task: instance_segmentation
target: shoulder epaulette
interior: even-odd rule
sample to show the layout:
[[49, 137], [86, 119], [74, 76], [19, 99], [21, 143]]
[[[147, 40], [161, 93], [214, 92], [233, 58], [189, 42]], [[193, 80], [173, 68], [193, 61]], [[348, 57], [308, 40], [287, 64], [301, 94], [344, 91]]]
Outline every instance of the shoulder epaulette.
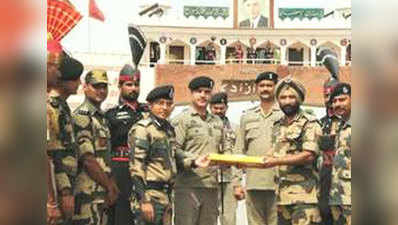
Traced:
[[245, 113], [246, 113], [254, 111], [258, 109], [260, 107], [258, 105], [247, 109], [242, 112]]

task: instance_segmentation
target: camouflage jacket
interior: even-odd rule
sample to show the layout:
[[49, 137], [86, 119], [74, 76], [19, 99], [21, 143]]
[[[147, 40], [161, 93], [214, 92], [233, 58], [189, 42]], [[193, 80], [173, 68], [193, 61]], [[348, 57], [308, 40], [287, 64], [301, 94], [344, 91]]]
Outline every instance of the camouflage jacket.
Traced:
[[65, 100], [61, 98], [57, 92], [54, 90], [48, 94], [47, 99], [47, 153], [53, 160], [56, 185], [57, 190], [61, 191], [66, 188], [73, 190], [74, 186], [74, 181], [76, 176], [77, 170], [76, 146], [70, 109]]
[[[272, 154], [271, 150], [272, 148], [272, 125], [284, 115], [276, 104], [266, 115], [260, 106], [249, 109], [241, 116], [240, 127], [237, 137], [235, 149], [235, 153], [239, 154], [243, 154], [251, 156], [263, 156], [267, 154]], [[274, 179], [275, 174], [274, 169], [269, 169], [265, 170], [261, 169], [250, 168], [246, 170], [246, 187], [249, 191], [250, 189], [261, 190], [274, 190], [276, 186]], [[234, 181], [235, 185], [239, 184], [240, 180]]]
[[332, 176], [332, 180], [330, 192], [330, 199], [329, 201], [330, 205], [351, 205], [351, 126], [350, 122], [345, 122], [341, 130], [338, 134], [338, 137], [336, 147], [336, 154], [333, 161]]
[[[205, 121], [203, 120], [197, 112], [192, 108], [188, 108], [172, 120], [172, 125], [174, 126], [176, 134], [176, 151], [180, 151], [184, 154], [186, 158], [196, 158], [201, 155], [212, 153], [222, 153], [228, 145], [227, 140], [224, 140], [224, 125], [221, 119], [217, 116], [207, 113]], [[216, 188], [218, 187], [217, 174], [217, 169], [211, 168], [197, 168], [193, 169], [185, 166], [177, 167], [181, 170], [176, 179], [176, 187], [197, 187]]]
[[170, 124], [168, 126], [170, 129], [165, 128], [157, 118], [152, 115], [145, 119], [139, 121], [130, 129], [128, 141], [129, 146], [132, 150], [133, 156], [130, 162], [130, 169], [131, 177], [138, 176], [144, 183], [144, 200], [147, 201], [155, 200], [161, 204], [167, 205], [169, 202], [169, 197], [167, 192], [165, 191], [150, 189], [147, 185], [148, 182], [155, 182], [169, 185], [171, 187], [174, 183], [177, 170], [176, 169], [176, 165], [175, 136], [174, 130]]
[[[321, 128], [316, 118], [300, 110], [299, 111], [294, 120], [288, 125], [286, 116], [274, 123], [272, 139], [273, 147], [273, 153], [274, 157], [283, 157], [289, 154], [297, 154], [305, 150], [313, 152], [316, 157], [319, 153], [319, 149], [317, 139], [321, 133]], [[288, 205], [300, 203], [318, 203], [318, 198], [317, 200], [319, 178], [313, 163], [304, 165], [284, 166], [278, 166], [276, 176], [278, 184], [277, 190], [278, 204], [283, 205]]]
[[80, 200], [90, 201], [94, 200], [103, 201], [105, 196], [105, 192], [104, 188], [91, 179], [81, 163], [86, 154], [90, 154], [94, 155], [98, 163], [105, 173], [110, 175], [111, 171], [109, 163], [109, 138], [110, 136], [108, 127], [105, 120], [104, 114], [101, 110], [96, 108], [87, 98], [79, 107], [77, 107], [73, 114], [75, 128], [76, 138], [78, 145], [78, 156], [79, 166], [75, 189], [76, 195], [80, 197]]

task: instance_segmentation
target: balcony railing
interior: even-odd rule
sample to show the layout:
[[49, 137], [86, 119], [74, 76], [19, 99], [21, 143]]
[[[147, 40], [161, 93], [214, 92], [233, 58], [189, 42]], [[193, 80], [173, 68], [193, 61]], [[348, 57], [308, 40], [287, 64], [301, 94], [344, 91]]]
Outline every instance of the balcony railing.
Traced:
[[[152, 67], [156, 65], [156, 64], [175, 64], [196, 65], [211, 65], [234, 64], [273, 64], [277, 65], [281, 64], [281, 60], [273, 58], [269, 59], [257, 59], [244, 58], [240, 59], [225, 59], [225, 61], [219, 59], [215, 60], [196, 60], [191, 64], [191, 60], [187, 59], [167, 59], [162, 63], [160, 61], [156, 62], [146, 63], [144, 62], [139, 65], [143, 66], [148, 66]], [[284, 65], [297, 66], [311, 66], [311, 61], [290, 61], [286, 60]], [[320, 61], [316, 61], [314, 66], [322, 66], [322, 62]], [[345, 65], [347, 66], [351, 66], [351, 61], [346, 61]]]

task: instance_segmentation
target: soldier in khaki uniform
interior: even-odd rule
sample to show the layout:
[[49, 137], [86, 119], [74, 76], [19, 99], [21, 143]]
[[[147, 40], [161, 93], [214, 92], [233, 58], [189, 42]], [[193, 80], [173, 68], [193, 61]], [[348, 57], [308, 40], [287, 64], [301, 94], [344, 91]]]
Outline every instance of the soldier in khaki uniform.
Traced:
[[351, 113], [351, 86], [346, 83], [341, 83], [336, 86], [334, 91], [332, 92], [330, 100], [334, 109], [335, 113], [343, 119], [344, 123], [337, 135], [336, 154], [333, 161], [332, 180], [329, 199], [329, 203], [331, 208], [334, 225], [351, 225], [352, 208], [351, 197], [351, 161], [352, 163], [351, 154], [351, 125], [350, 121]]
[[62, 219], [56, 223], [60, 224], [70, 224], [74, 211], [74, 199], [73, 192], [77, 169], [77, 160], [76, 158], [77, 150], [70, 109], [65, 100], [71, 95], [75, 94], [80, 84], [80, 76], [83, 71], [83, 64], [63, 52], [59, 55], [60, 59], [59, 69], [60, 73], [54, 88], [47, 94], [47, 133], [47, 153], [49, 158], [52, 159], [54, 166], [55, 188], [57, 192], [57, 201], [61, 204], [60, 208], [62, 213]]
[[266, 156], [264, 159], [264, 167], [267, 168], [277, 167], [277, 177], [278, 185], [277, 190], [278, 212], [278, 224], [283, 225], [306, 225], [321, 224], [321, 218], [318, 206], [318, 187], [319, 179], [315, 169], [314, 160], [319, 153], [319, 149], [317, 140], [319, 135], [321, 135], [321, 128], [316, 118], [304, 112], [300, 107], [305, 98], [305, 88], [300, 82], [289, 77], [280, 81], [277, 86], [275, 92], [279, 105], [285, 116], [276, 122], [273, 127], [272, 141], [273, 145], [273, 156]]
[[82, 224], [99, 225], [106, 224], [105, 208], [114, 204], [118, 196], [119, 191], [117, 186], [111, 175], [111, 169], [109, 163], [109, 131], [103, 112], [100, 107], [102, 103], [106, 98], [108, 93], [108, 80], [106, 71], [100, 70], [94, 70], [87, 73], [84, 86], [85, 99], [83, 103], [75, 110], [73, 115], [77, 142], [79, 146], [78, 151], [78, 159], [79, 165], [75, 191], [76, 197], [75, 196], [76, 213], [73, 219], [75, 224]]
[[[222, 189], [220, 194], [221, 206], [221, 225], [236, 225], [236, 214], [237, 202], [233, 195], [232, 174], [232, 168], [219, 168], [219, 182]], [[230, 145], [225, 147], [223, 150], [223, 154], [233, 154], [234, 146], [236, 138], [235, 129], [231, 123], [226, 115], [228, 108], [228, 98], [227, 93], [221, 92], [213, 95], [210, 100], [210, 109], [213, 114], [219, 116], [223, 120], [224, 126], [224, 138], [229, 140], [227, 143]]]
[[[261, 104], [254, 108], [247, 111], [241, 118], [240, 127], [236, 144], [236, 152], [242, 154], [246, 154], [250, 156], [262, 156], [270, 153], [271, 145], [272, 127], [275, 121], [279, 120], [284, 115], [274, 101], [274, 91], [278, 78], [278, 74], [271, 72], [265, 72], [258, 75], [256, 79], [257, 91]], [[246, 197], [246, 203], [249, 225], [265, 225], [263, 224], [273, 225], [277, 225], [277, 210], [275, 192], [274, 170], [246, 169], [246, 187], [240, 187], [240, 180], [235, 181], [235, 196], [239, 199]]]
[[[193, 79], [189, 84], [189, 89], [191, 90], [192, 102], [190, 108], [184, 111], [173, 119], [172, 123], [176, 132], [176, 140], [177, 150], [181, 151], [188, 157], [195, 157], [205, 155], [211, 153], [221, 153], [224, 144], [223, 135], [224, 137], [223, 122], [219, 117], [211, 114], [207, 111], [207, 107], [213, 87], [214, 81], [208, 77], [202, 76]], [[213, 225], [217, 224], [218, 210], [219, 205], [218, 200], [218, 195], [217, 168], [186, 168], [179, 166], [179, 173], [176, 179], [175, 204], [176, 213], [175, 222], [176, 225]]]
[[176, 160], [187, 167], [195, 166], [207, 166], [209, 162], [202, 157], [192, 163], [190, 158], [187, 158], [175, 149], [175, 130], [167, 120], [174, 107], [174, 87], [167, 85], [153, 89], [146, 98], [150, 105], [151, 111], [150, 116], [146, 119], [141, 120], [131, 128], [128, 139], [129, 145], [132, 150], [133, 158], [130, 162], [130, 167], [131, 177], [135, 184], [135, 192], [138, 196], [140, 216], [137, 220], [139, 224], [156, 225], [172, 225], [172, 190], [177, 170], [176, 167]]

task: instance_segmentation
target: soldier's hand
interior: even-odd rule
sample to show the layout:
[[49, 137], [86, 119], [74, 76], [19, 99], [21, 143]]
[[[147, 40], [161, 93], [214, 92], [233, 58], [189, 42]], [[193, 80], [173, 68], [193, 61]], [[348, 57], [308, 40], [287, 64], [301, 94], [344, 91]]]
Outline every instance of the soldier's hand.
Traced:
[[151, 203], [149, 202], [144, 202], [146, 203], [141, 203], [141, 210], [143, 214], [144, 220], [148, 222], [153, 222], [154, 220], [154, 209]]
[[116, 202], [118, 198], [120, 192], [117, 186], [113, 181], [112, 183], [108, 189], [107, 195], [105, 200], [108, 207], [113, 206]]
[[208, 155], [203, 155], [198, 157], [195, 161], [195, 165], [200, 168], [205, 168], [209, 167], [211, 160], [209, 159], [209, 155], [207, 154]]
[[270, 168], [274, 167], [278, 165], [277, 159], [273, 157], [264, 157], [263, 160], [263, 168]]
[[73, 216], [75, 207], [75, 203], [74, 200], [75, 200], [73, 195], [65, 195], [61, 197], [61, 209], [65, 218], [71, 218]]
[[55, 206], [51, 206], [47, 205], [47, 225], [55, 225], [58, 219], [60, 219], [62, 215], [61, 216], [61, 211], [59, 209], [55, 204]]
[[234, 196], [237, 200], [241, 200], [245, 199], [245, 188], [244, 188], [241, 186], [235, 186], [234, 189]]

